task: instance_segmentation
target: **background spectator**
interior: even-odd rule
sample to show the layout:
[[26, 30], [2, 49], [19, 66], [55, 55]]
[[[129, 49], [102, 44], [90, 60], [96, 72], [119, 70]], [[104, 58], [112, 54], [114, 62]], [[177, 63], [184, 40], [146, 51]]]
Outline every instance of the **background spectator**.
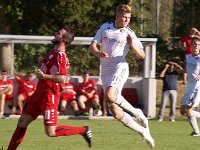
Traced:
[[90, 80], [89, 77], [89, 73], [86, 72], [82, 74], [83, 82], [78, 85], [78, 90], [80, 95], [79, 95], [78, 99], [78, 103], [82, 111], [82, 115], [86, 115], [85, 116], [89, 115], [89, 113], [86, 109], [86, 107], [85, 103], [89, 101], [94, 105], [95, 109], [98, 109], [100, 111], [101, 109], [99, 97], [97, 93], [97, 85], [95, 81], [94, 80]]
[[29, 97], [33, 94], [36, 89], [36, 87], [37, 83], [33, 81], [33, 74], [29, 72], [23, 77], [16, 76], [16, 78], [18, 82], [18, 91], [17, 102], [20, 110], [20, 114], [21, 114], [23, 107], [24, 103], [27, 101], [28, 97]]
[[60, 86], [60, 113], [58, 114], [63, 115], [64, 115], [66, 110], [67, 103], [69, 102], [72, 107], [72, 108], [75, 113], [75, 115], [78, 115], [79, 110], [78, 105], [76, 101], [76, 93], [77, 95], [76, 89], [77, 91], [75, 84], [71, 82], [70, 81], [70, 75], [68, 75], [65, 83], [61, 83], [59, 84]]
[[165, 67], [160, 74], [161, 79], [162, 77], [163, 83], [163, 90], [161, 102], [160, 109], [158, 116], [158, 121], [163, 121], [164, 113], [164, 112], [168, 99], [170, 99], [170, 121], [175, 122], [175, 113], [176, 109], [177, 91], [177, 85], [178, 71], [184, 70], [183, 69], [181, 66], [174, 62], [168, 62], [165, 66]]
[[[5, 109], [5, 106], [8, 107], [8, 105], [12, 105], [13, 95], [13, 87], [14, 89], [13, 81], [8, 79], [8, 76], [7, 71], [3, 70], [1, 71], [0, 88], [0, 117], [4, 119], [5, 118], [9, 117], [9, 115], [4, 113]], [[8, 113], [7, 111], [6, 113]]]

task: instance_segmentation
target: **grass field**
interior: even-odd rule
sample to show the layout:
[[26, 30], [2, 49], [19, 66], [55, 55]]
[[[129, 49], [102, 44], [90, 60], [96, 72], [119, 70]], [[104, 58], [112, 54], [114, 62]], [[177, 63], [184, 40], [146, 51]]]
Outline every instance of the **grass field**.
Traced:
[[[114, 120], [59, 120], [59, 124], [78, 125], [90, 125], [93, 131], [93, 136], [94, 144], [91, 150], [146, 150], [151, 149], [146, 142], [142, 142], [140, 135], [125, 127], [119, 122]], [[174, 123], [168, 121], [158, 122], [155, 120], [150, 120], [150, 126], [152, 134], [155, 140], [156, 145], [155, 150], [194, 150], [199, 149], [200, 145], [200, 137], [193, 137], [189, 135], [191, 131], [190, 127], [188, 123], [185, 119], [181, 118]], [[38, 119], [30, 125], [23, 143], [19, 146], [18, 150], [85, 150], [89, 149], [86, 144], [82, 137], [78, 135], [68, 137], [64, 137], [52, 138], [48, 137], [44, 134], [43, 123], [42, 119]], [[17, 119], [2, 120], [1, 118], [0, 123], [0, 150], [2, 146], [6, 149], [17, 122]]]
[[[94, 144], [91, 150], [145, 150], [152, 149], [146, 143], [141, 140], [141, 136], [127, 128], [123, 127], [121, 123], [114, 120], [59, 120], [59, 124], [77, 125], [78, 126], [88, 125], [92, 127], [94, 140]], [[182, 97], [187, 86], [180, 81], [178, 83], [177, 113], [177, 119], [175, 123], [168, 121], [168, 117], [169, 107], [167, 106], [165, 113], [166, 118], [164, 122], [159, 122], [155, 119], [150, 121], [150, 125], [152, 136], [154, 137], [156, 145], [155, 150], [196, 150], [200, 148], [200, 137], [193, 137], [189, 135], [192, 131], [190, 126], [186, 119], [180, 116], [179, 110]], [[85, 150], [89, 149], [86, 144], [82, 137], [77, 135], [75, 136], [65, 137], [51, 138], [46, 136], [44, 132], [43, 121], [40, 119], [38, 119], [30, 125], [23, 143], [19, 146], [18, 150]], [[16, 126], [17, 119], [12, 119], [6, 120], [0, 119], [0, 150], [2, 146], [6, 149], [10, 139]], [[157, 112], [160, 104], [160, 99], [162, 91], [162, 81], [157, 79], [157, 99], [156, 97], [157, 105]]]

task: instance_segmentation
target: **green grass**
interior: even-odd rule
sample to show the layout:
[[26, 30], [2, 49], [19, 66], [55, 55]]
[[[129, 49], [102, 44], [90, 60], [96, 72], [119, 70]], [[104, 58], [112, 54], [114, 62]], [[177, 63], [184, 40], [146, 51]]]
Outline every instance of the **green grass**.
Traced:
[[[91, 150], [146, 150], [151, 149], [146, 142], [143, 142], [140, 135], [125, 127], [119, 122], [114, 120], [59, 120], [59, 124], [64, 124], [80, 126], [87, 125], [91, 126], [93, 133], [94, 144]], [[174, 123], [168, 121], [158, 122], [155, 120], [150, 120], [150, 125], [152, 136], [154, 137], [156, 145], [155, 150], [195, 150], [200, 148], [200, 137], [193, 137], [189, 135], [191, 132], [191, 128], [188, 122], [184, 119], [180, 119]], [[19, 146], [18, 150], [81, 150], [85, 150], [89, 149], [86, 144], [82, 137], [78, 135], [66, 137], [62, 137], [52, 138], [46, 136], [44, 132], [43, 122], [42, 119], [36, 119], [28, 128], [28, 130], [24, 140], [20, 146]], [[0, 150], [2, 146], [6, 149], [13, 132], [17, 123], [17, 119], [4, 120], [0, 119]]]

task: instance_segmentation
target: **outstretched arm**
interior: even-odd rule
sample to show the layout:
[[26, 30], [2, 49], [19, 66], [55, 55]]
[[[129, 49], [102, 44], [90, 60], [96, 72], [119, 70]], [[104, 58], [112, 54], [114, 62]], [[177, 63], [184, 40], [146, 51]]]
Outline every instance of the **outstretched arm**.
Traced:
[[184, 69], [181, 67], [181, 66], [174, 62], [170, 62], [168, 63], [174, 65], [176, 69], [180, 70], [180, 71]]
[[169, 66], [169, 64], [166, 64], [165, 67], [161, 72], [159, 76], [162, 78], [163, 78]]

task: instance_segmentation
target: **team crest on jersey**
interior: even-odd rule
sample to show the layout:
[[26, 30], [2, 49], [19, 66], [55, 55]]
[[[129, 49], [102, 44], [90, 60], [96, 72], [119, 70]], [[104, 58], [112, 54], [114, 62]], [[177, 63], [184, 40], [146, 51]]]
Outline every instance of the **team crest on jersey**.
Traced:
[[124, 29], [120, 29], [120, 32], [123, 33], [126, 31]]
[[52, 59], [53, 57], [53, 55], [51, 55], [50, 54], [49, 59]]

